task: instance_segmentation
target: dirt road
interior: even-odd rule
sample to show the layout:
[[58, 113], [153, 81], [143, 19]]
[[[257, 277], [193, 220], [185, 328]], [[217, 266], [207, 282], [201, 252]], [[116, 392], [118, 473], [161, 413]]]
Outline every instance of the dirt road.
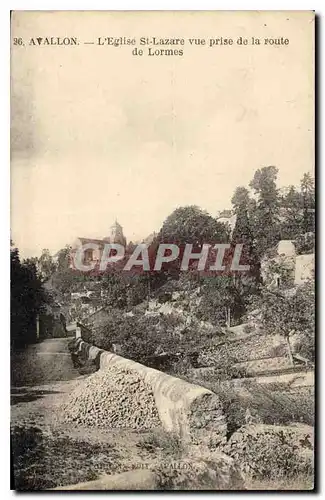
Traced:
[[139, 445], [148, 433], [125, 430], [86, 428], [72, 424], [63, 424], [59, 417], [61, 407], [67, 396], [88, 375], [82, 375], [74, 368], [68, 348], [69, 338], [57, 338], [47, 340], [29, 347], [27, 351], [14, 356], [12, 360], [11, 428], [12, 455], [15, 481], [11, 488], [21, 490], [48, 489], [98, 479], [101, 475], [127, 471], [137, 467], [144, 462], [152, 462], [152, 458], [146, 450]]
[[24, 386], [29, 385], [50, 383], [54, 381], [64, 381], [76, 379], [80, 374], [73, 366], [70, 353], [68, 347], [69, 342], [72, 338], [57, 338], [53, 339], [47, 339], [40, 343], [29, 346], [26, 351], [13, 355], [11, 360], [12, 372], [11, 386]]

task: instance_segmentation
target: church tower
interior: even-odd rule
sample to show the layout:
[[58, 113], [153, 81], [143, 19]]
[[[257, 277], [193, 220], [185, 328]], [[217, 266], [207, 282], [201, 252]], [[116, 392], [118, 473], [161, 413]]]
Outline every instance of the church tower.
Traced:
[[109, 242], [112, 243], [117, 243], [126, 246], [126, 239], [123, 233], [123, 229], [121, 225], [119, 224], [117, 220], [116, 220], [114, 224], [110, 227], [110, 233], [108, 237], [104, 239]]

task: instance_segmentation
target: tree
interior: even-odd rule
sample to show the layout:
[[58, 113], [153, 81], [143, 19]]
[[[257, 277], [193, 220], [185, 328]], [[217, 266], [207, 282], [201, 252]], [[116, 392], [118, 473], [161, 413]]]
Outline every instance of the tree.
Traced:
[[303, 203], [303, 224], [302, 222], [303, 229], [302, 233], [315, 232], [315, 192], [314, 181], [310, 173], [305, 173], [301, 181], [301, 191]]
[[300, 234], [296, 239], [294, 243], [296, 251], [298, 255], [314, 253], [315, 251], [315, 234], [311, 232], [309, 233]]
[[236, 214], [244, 208], [247, 210], [250, 203], [250, 198], [248, 189], [242, 186], [236, 188], [233, 196], [231, 200], [231, 202], [234, 208], [234, 210]]
[[93, 326], [94, 341], [95, 345], [103, 349], [112, 350], [113, 344], [117, 344], [120, 348], [121, 354], [126, 357], [151, 367], [152, 357], [159, 352], [164, 352], [173, 353], [180, 348], [180, 341], [179, 336], [175, 335], [175, 328], [179, 322], [179, 318], [172, 318], [169, 316], [153, 317], [141, 315], [127, 316], [117, 309], [110, 308], [106, 317], [98, 321]]
[[260, 169], [255, 172], [253, 179], [250, 184], [250, 187], [254, 190], [257, 197], [257, 202], [254, 221], [254, 232], [257, 243], [257, 250], [260, 256], [264, 255], [265, 251], [269, 248], [273, 247], [280, 239], [279, 212], [279, 197], [276, 182], [278, 169], [274, 166], [268, 166]]
[[232, 202], [236, 216], [236, 221], [232, 236], [232, 242], [234, 245], [239, 243], [243, 244], [246, 252], [246, 259], [251, 267], [251, 275], [255, 276], [258, 283], [260, 280], [260, 260], [257, 254], [256, 248], [256, 244], [252, 221], [253, 217], [252, 212], [252, 200], [250, 199], [248, 190], [244, 187], [238, 187], [235, 192], [232, 198]]
[[226, 226], [215, 219], [205, 211], [196, 206], [192, 205], [178, 208], [167, 217], [158, 235], [158, 241], [163, 242], [183, 244], [190, 243], [194, 245], [200, 246], [205, 243], [221, 243], [227, 241], [229, 235]]
[[[195, 205], [190, 206], [179, 207], [170, 214], [164, 222], [160, 231], [150, 247], [154, 250], [161, 243], [177, 244], [179, 248], [179, 253], [178, 258], [167, 264], [162, 266], [161, 272], [155, 272], [155, 281], [158, 285], [163, 283], [168, 279], [178, 279], [180, 275], [180, 265], [186, 244], [192, 244], [192, 252], [197, 253], [201, 251], [203, 243], [212, 245], [225, 242], [229, 239], [229, 232], [227, 226], [219, 222], [205, 211]], [[189, 273], [191, 268], [195, 266], [197, 262], [189, 264]]]
[[289, 186], [284, 195], [280, 199], [281, 210], [283, 219], [281, 223], [281, 239], [286, 239], [293, 240], [302, 232], [303, 212], [302, 214], [303, 203], [302, 196], [300, 192], [293, 186]]
[[57, 253], [57, 263], [56, 270], [60, 272], [69, 269], [70, 263], [70, 255], [71, 249], [70, 245], [67, 245]]
[[313, 233], [315, 230], [315, 192], [314, 181], [310, 173], [305, 173], [300, 184], [300, 190], [299, 190], [293, 186], [286, 188], [284, 193], [280, 199], [281, 213], [282, 217], [281, 230], [281, 239], [296, 239], [307, 233]]
[[243, 187], [238, 187], [235, 192], [232, 198], [232, 202], [236, 216], [236, 221], [232, 236], [232, 240], [235, 242], [246, 244], [244, 243], [253, 244], [253, 237], [252, 233], [251, 226], [248, 214], [249, 198], [249, 194], [247, 189]]
[[37, 316], [43, 309], [49, 298], [39, 278], [34, 259], [28, 259], [21, 263], [18, 248], [12, 247], [10, 252], [11, 268], [11, 349], [18, 349], [26, 347], [27, 345], [36, 341], [36, 322]]
[[277, 288], [286, 289], [290, 288], [294, 285], [295, 267], [295, 256], [288, 257], [284, 255], [275, 255], [274, 257], [270, 256], [264, 259], [263, 266], [263, 282], [265, 286], [272, 289]]
[[298, 333], [303, 336], [305, 347], [309, 351], [311, 358], [314, 354], [315, 302], [315, 296], [314, 283], [311, 281], [298, 287], [294, 294], [283, 294], [266, 290], [262, 294], [260, 302], [262, 324], [267, 332], [271, 334], [278, 333], [286, 340], [290, 362], [293, 364], [293, 355], [290, 342], [290, 338], [294, 333]]
[[128, 303], [128, 290], [129, 286], [127, 278], [122, 272], [112, 271], [108, 274], [104, 275], [101, 281], [101, 287], [103, 296], [103, 300], [106, 305], [118, 308], [125, 308]]
[[239, 323], [246, 310], [247, 305], [251, 297], [256, 291], [255, 285], [252, 281], [249, 276], [234, 277], [234, 276], [219, 275], [214, 277], [206, 277], [201, 280], [202, 287], [201, 289], [202, 297], [197, 310], [197, 315], [202, 319], [218, 325], [224, 325], [231, 326]]
[[[238, 187], [235, 192], [232, 198], [232, 202], [236, 216], [236, 221], [232, 237], [232, 245], [243, 244], [243, 248], [245, 261], [250, 267], [250, 273], [244, 276], [238, 275], [233, 275], [233, 286], [236, 291], [236, 294], [241, 293], [248, 294], [254, 294], [258, 293], [261, 280], [261, 267], [260, 258], [257, 252], [255, 239], [251, 220], [252, 218], [252, 202], [249, 196], [248, 190], [244, 187]], [[246, 298], [243, 297], [242, 303], [240, 309], [241, 313], [245, 308]]]
[[46, 284], [47, 288], [51, 289], [56, 296], [58, 300], [62, 300], [65, 295], [70, 295], [71, 292], [78, 291], [83, 288], [85, 283], [89, 284], [90, 281], [95, 281], [99, 278], [90, 274], [92, 273], [86, 273], [70, 267], [70, 255], [71, 249], [70, 245], [66, 245], [65, 247], [58, 251], [56, 264], [51, 257], [47, 260], [47, 251], [43, 251], [45, 266], [45, 271], [43, 275], [47, 275], [48, 279]]
[[44, 281], [47, 281], [53, 275], [56, 270], [56, 264], [53, 259], [48, 249], [43, 249], [42, 253], [38, 260], [38, 267], [41, 279]]

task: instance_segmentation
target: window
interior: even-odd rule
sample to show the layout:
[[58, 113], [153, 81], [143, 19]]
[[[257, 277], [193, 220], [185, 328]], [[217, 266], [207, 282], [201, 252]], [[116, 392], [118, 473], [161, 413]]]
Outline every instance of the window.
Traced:
[[91, 249], [87, 249], [85, 252], [85, 261], [88, 262], [93, 260], [93, 250]]

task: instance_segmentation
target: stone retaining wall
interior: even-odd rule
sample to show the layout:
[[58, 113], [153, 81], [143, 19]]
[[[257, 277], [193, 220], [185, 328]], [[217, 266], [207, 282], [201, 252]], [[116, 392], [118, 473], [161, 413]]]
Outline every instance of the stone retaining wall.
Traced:
[[205, 388], [187, 382], [136, 362], [98, 348], [87, 343], [80, 339], [78, 343], [78, 350], [84, 359], [93, 360], [99, 370], [104, 370], [108, 367], [116, 366], [117, 368], [135, 371], [152, 389], [161, 423], [165, 430], [176, 433], [185, 442], [195, 442], [204, 440], [208, 444], [218, 445], [226, 440], [226, 420], [223, 414], [221, 404], [217, 395]]

